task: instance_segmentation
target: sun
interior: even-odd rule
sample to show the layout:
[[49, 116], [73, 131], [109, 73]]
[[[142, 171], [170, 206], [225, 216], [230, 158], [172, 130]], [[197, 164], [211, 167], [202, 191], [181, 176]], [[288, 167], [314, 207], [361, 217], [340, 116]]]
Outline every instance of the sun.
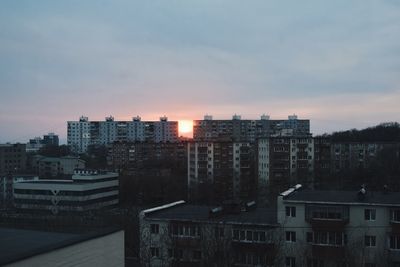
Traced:
[[179, 135], [186, 136], [186, 137], [190, 137], [193, 131], [193, 121], [189, 120], [179, 120], [178, 123]]

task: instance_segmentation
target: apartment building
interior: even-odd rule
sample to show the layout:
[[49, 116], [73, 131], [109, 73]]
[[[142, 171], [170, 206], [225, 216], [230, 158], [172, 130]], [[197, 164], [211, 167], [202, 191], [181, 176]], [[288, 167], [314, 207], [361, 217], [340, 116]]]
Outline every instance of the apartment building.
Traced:
[[400, 266], [400, 192], [390, 192], [387, 188], [379, 192], [372, 192], [362, 188], [358, 191], [335, 191], [303, 190], [299, 185], [282, 193], [278, 198], [278, 223], [283, 226], [283, 237], [285, 241], [284, 247], [286, 266]]
[[142, 121], [139, 116], [133, 117], [132, 121], [115, 121], [113, 116], [105, 117], [105, 121], [89, 121], [88, 117], [83, 116], [77, 121], [71, 121], [67, 122], [68, 127], [67, 136], [67, 140], [72, 152], [79, 153], [85, 153], [89, 145], [106, 145], [118, 141], [128, 141], [133, 142], [137, 141], [142, 142], [146, 141], [153, 142], [176, 142], [179, 140], [178, 129], [178, 121], [168, 121], [168, 118], [164, 116], [160, 117], [160, 121]]
[[107, 146], [108, 150], [107, 159], [108, 166], [116, 170], [130, 170], [146, 168], [147, 163], [152, 163], [156, 164], [161, 162], [165, 164], [171, 164], [171, 162], [181, 162], [185, 167], [187, 160], [187, 142], [179, 142], [115, 142]]
[[18, 144], [0, 144], [0, 176], [11, 174], [18, 173], [26, 169], [26, 145], [17, 143]]
[[314, 139], [309, 136], [304, 136], [302, 137], [280, 137], [258, 138], [258, 184], [260, 191], [271, 184], [281, 192], [291, 184], [300, 183], [312, 187], [314, 178]]
[[186, 204], [183, 200], [162, 206], [142, 211], [139, 216], [140, 224], [140, 252], [141, 266], [274, 266], [278, 259], [276, 245], [280, 243], [276, 240], [276, 210], [256, 208], [254, 202], [247, 203], [243, 206], [234, 204], [216, 207]]
[[193, 136], [194, 140], [202, 141], [203, 140], [216, 140], [229, 138], [237, 142], [255, 142], [258, 137], [279, 136], [310, 136], [310, 120], [301, 120], [295, 115], [288, 116], [288, 120], [271, 120], [268, 115], [262, 115], [259, 120], [242, 120], [240, 115], [235, 114], [232, 118], [232, 120], [213, 120], [212, 115], [206, 115], [203, 120], [195, 120], [193, 124]]
[[80, 159], [79, 157], [70, 156], [60, 157], [46, 157], [37, 155], [32, 158], [32, 162], [31, 164], [34, 171], [38, 174], [40, 178], [52, 179], [69, 178], [73, 175], [76, 169], [85, 169], [85, 161]]
[[29, 141], [26, 145], [26, 151], [29, 153], [36, 153], [42, 148], [45, 146], [50, 145], [58, 146], [59, 144], [59, 136], [53, 133], [50, 133], [46, 135], [43, 135], [43, 138], [39, 137], [35, 137], [35, 138], [29, 140]]
[[385, 188], [380, 192], [369, 191], [364, 187], [354, 191], [314, 190], [305, 189], [299, 184], [279, 194], [276, 209], [262, 208], [255, 208], [253, 201], [242, 206], [232, 203], [217, 207], [190, 205], [182, 201], [142, 211], [140, 215], [141, 259], [144, 266], [279, 266], [292, 267], [296, 266], [319, 267], [353, 266], [370, 267], [400, 266], [400, 193]]
[[208, 191], [213, 190], [212, 195], [216, 196], [218, 201], [225, 199], [253, 198], [256, 189], [255, 162], [256, 161], [254, 149], [251, 143], [246, 142], [218, 141], [210, 142], [188, 142], [188, 181], [189, 197], [195, 199], [199, 196], [204, 196], [204, 190]]
[[14, 184], [14, 204], [16, 209], [29, 212], [38, 212], [58, 214], [61, 213], [90, 211], [117, 205], [119, 201], [119, 182], [117, 173], [106, 172], [94, 170], [76, 170], [71, 179], [61, 180], [49, 180], [25, 181]]

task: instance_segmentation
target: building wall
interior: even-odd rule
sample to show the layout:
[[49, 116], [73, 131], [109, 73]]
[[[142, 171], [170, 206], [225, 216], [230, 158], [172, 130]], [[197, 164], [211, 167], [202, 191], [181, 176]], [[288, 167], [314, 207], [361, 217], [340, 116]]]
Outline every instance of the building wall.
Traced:
[[89, 145], [106, 145], [118, 141], [129, 141], [133, 142], [137, 141], [141, 142], [145, 141], [156, 142], [176, 142], [179, 140], [178, 127], [178, 121], [168, 121], [166, 117], [160, 118], [160, 121], [141, 121], [139, 117], [134, 117], [132, 121], [114, 121], [114, 117], [110, 116], [105, 119], [105, 121], [89, 121], [87, 117], [81, 117], [80, 121], [68, 121], [68, 129], [67, 140], [72, 152], [79, 153], [86, 153]]
[[27, 158], [26, 153], [26, 144], [0, 144], [0, 176], [8, 175], [9, 173], [14, 174], [18, 172], [23, 172], [26, 168], [26, 162]]
[[208, 184], [211, 190], [214, 190], [217, 195], [222, 199], [228, 199], [244, 197], [254, 197], [254, 191], [257, 183], [254, 163], [256, 157], [254, 147], [251, 143], [245, 142], [219, 141], [199, 142], [188, 142], [188, 185], [189, 191], [194, 195], [196, 190], [204, 184]]
[[[390, 220], [390, 212], [392, 208], [389, 206], [373, 204], [351, 204], [331, 203], [327, 202], [318, 204], [314, 202], [304, 203], [297, 201], [285, 200], [283, 196], [278, 196], [278, 223], [283, 226], [283, 239], [287, 231], [296, 232], [296, 242], [289, 242], [285, 241], [284, 252], [285, 257], [291, 257], [295, 258], [296, 264], [307, 264], [306, 260], [315, 259], [318, 261], [324, 261], [324, 266], [336, 266], [341, 261], [347, 261], [353, 266], [365, 266], [366, 263], [372, 263], [376, 266], [391, 266], [391, 253], [397, 257], [397, 263], [400, 259], [398, 250], [389, 250], [389, 241], [390, 235], [397, 233]], [[343, 222], [324, 219], [317, 223], [307, 221], [307, 217], [306, 212], [307, 206], [339, 208], [344, 208]], [[343, 242], [341, 246], [323, 245], [319, 244], [315, 245], [310, 244], [307, 239], [307, 233], [315, 233], [317, 232], [332, 233], [336, 232], [342, 234]], [[376, 217], [372, 220], [366, 220], [365, 215], [365, 209], [374, 210]], [[374, 236], [376, 244], [371, 247], [366, 246], [365, 242], [366, 236]], [[295, 208], [296, 212], [296, 217], [287, 216], [287, 208]]]
[[105, 236], [96, 238], [76, 244], [35, 256], [11, 264], [5, 265], [8, 267], [39, 266], [45, 267], [64, 266], [85, 266], [89, 267], [96, 266], [102, 266], [106, 267], [111, 266], [125, 266], [125, 261], [124, 234], [123, 230]]

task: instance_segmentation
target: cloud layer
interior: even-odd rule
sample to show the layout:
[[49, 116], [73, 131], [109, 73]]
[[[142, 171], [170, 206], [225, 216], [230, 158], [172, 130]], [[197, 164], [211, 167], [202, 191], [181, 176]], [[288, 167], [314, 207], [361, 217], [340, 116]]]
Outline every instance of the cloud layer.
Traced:
[[234, 113], [242, 114], [242, 118], [256, 118], [262, 113], [268, 113], [274, 118], [282, 118], [292, 113], [312, 120], [312, 130], [316, 133], [371, 125], [385, 121], [399, 121], [400, 107], [400, 6], [394, 1], [360, 0], [351, 2], [342, 0], [329, 2], [313, 0], [303, 1], [226, 1], [220, 0], [176, 1], [3, 1], [0, 11], [0, 142], [25, 140], [52, 130], [65, 137], [67, 120], [74, 120], [83, 114], [98, 120], [111, 113], [118, 119], [128, 119], [137, 113], [149, 121], [165, 114], [172, 119], [197, 119], [208, 113], [220, 118], [228, 118]]

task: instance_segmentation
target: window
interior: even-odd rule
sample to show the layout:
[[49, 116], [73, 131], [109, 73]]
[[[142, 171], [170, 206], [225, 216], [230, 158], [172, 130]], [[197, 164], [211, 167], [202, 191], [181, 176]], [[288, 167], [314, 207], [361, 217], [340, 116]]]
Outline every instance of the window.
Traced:
[[365, 216], [365, 220], [371, 221], [375, 221], [376, 217], [376, 210], [374, 209], [365, 209], [364, 214]]
[[193, 252], [193, 259], [196, 260], [201, 260], [202, 255], [201, 252], [202, 251], [198, 251], [196, 250], [194, 251]]
[[389, 245], [390, 249], [399, 250], [400, 248], [400, 235], [392, 235], [391, 237], [390, 235]]
[[286, 257], [285, 262], [285, 266], [288, 267], [295, 267], [295, 258], [293, 257]]
[[151, 233], [154, 234], [158, 234], [159, 232], [159, 225], [157, 224], [153, 224], [149, 225], [151, 226]]
[[152, 247], [150, 248], [151, 254], [151, 256], [154, 257], [159, 257], [159, 248], [157, 247]]
[[216, 227], [215, 230], [215, 238], [220, 238], [224, 237], [224, 228], [218, 227]]
[[296, 217], [296, 207], [286, 207], [286, 216], [291, 217]]
[[308, 258], [307, 261], [307, 267], [323, 267], [324, 265], [324, 261], [319, 259]]
[[315, 232], [309, 237], [307, 234], [307, 241], [308, 243], [308, 238], [313, 238], [313, 243], [315, 244], [324, 245], [341, 246], [346, 243], [344, 239], [347, 238], [340, 232]]
[[365, 236], [365, 246], [368, 247], [375, 247], [376, 245], [376, 237], [374, 236], [367, 236], [369, 235]]
[[192, 225], [185, 225], [175, 224], [173, 225], [172, 226], [172, 235], [175, 236], [196, 237], [200, 237], [200, 229], [198, 226]]
[[286, 241], [289, 242], [296, 242], [296, 232], [292, 231], [287, 231], [286, 234]]
[[312, 243], [313, 241], [313, 233], [311, 232], [307, 232], [306, 238], [307, 242], [308, 243]]
[[399, 221], [400, 223], [400, 210], [391, 210], [391, 220], [394, 221]]

